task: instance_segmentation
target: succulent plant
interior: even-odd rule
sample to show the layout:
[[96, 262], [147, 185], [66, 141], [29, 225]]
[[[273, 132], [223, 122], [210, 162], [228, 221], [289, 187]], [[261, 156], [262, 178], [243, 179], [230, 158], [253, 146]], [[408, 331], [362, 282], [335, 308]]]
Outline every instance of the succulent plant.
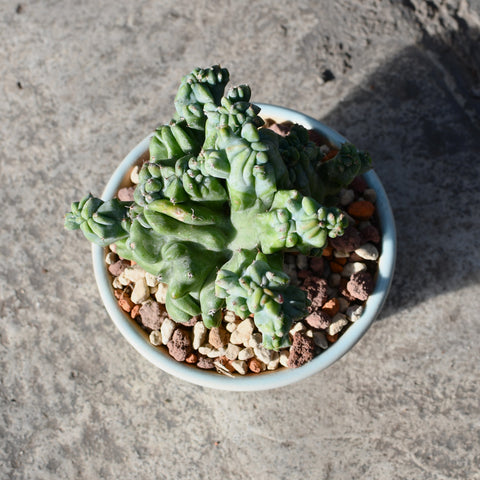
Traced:
[[156, 129], [150, 141], [150, 159], [142, 166], [132, 202], [124, 202], [114, 199], [103, 201], [90, 195], [73, 204], [65, 219], [65, 228], [82, 230], [88, 240], [102, 246], [114, 244], [120, 257], [133, 260], [148, 272], [161, 278], [168, 286], [166, 307], [171, 319], [184, 323], [193, 316], [201, 314], [205, 325], [210, 328], [220, 324], [224, 307], [233, 310], [241, 319], [252, 315], [267, 348], [278, 349], [290, 344], [288, 332], [292, 322], [307, 315], [308, 300], [305, 292], [292, 284], [283, 269], [283, 253], [295, 251], [319, 256], [329, 239], [343, 234], [348, 219], [341, 210], [331, 205], [336, 194], [357, 176], [370, 168], [371, 158], [350, 144], [344, 144], [333, 158], [326, 160], [320, 148], [309, 140], [307, 129], [296, 124], [285, 138], [266, 128], [259, 114], [260, 108], [250, 102], [250, 87], [243, 85], [224, 91], [229, 79], [228, 71], [218, 66], [205, 69], [198, 68], [183, 78], [175, 99], [176, 113], [171, 122]]

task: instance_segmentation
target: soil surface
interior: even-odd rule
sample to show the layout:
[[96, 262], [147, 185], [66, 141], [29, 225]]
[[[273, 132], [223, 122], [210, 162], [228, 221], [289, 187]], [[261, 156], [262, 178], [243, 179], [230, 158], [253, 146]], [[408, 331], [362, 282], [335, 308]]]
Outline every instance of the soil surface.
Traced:
[[[264, 479], [479, 479], [480, 385], [478, 346], [480, 342], [480, 265], [478, 199], [480, 180], [480, 3], [476, 0], [336, 0], [213, 2], [127, 0], [43, 2], [0, 2], [0, 150], [0, 188], [3, 206], [0, 230], [0, 478], [19, 479]], [[197, 66], [208, 66], [219, 62], [230, 70], [233, 84], [250, 83], [254, 101], [284, 105], [320, 119], [369, 152], [392, 203], [398, 230], [398, 264], [390, 295], [381, 316], [355, 348], [327, 370], [297, 384], [277, 390], [257, 393], [218, 392], [184, 383], [150, 366], [118, 333], [102, 305], [93, 278], [88, 241], [63, 229], [63, 216], [71, 203], [90, 191], [98, 196], [118, 161], [156, 126], [169, 121], [179, 78]]]

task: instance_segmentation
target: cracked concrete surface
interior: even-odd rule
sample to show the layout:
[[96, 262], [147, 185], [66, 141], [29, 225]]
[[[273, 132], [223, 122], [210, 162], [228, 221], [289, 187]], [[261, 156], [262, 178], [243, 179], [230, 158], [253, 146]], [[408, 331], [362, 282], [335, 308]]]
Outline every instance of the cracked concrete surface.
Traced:
[[[115, 1], [26, 1], [18, 3], [0, 0], [0, 88], [3, 96], [0, 105], [0, 181], [2, 196], [0, 294], [0, 478], [16, 479], [148, 479], [426, 479], [480, 479], [480, 410], [479, 406], [480, 270], [478, 205], [480, 178], [480, 7], [477, 0], [358, 0], [281, 2], [269, 0], [259, 2]], [[398, 265], [390, 297], [378, 321], [351, 352], [327, 370], [294, 386], [261, 393], [218, 392], [183, 383], [153, 368], [124, 341], [107, 316], [94, 284], [88, 243], [79, 235], [63, 232], [63, 215], [70, 203], [89, 190], [98, 195], [118, 161], [155, 126], [170, 119], [173, 96], [180, 77], [195, 67], [219, 62], [231, 70], [233, 83], [250, 83], [256, 101], [293, 107], [326, 122], [371, 153], [394, 208], [399, 239]]]

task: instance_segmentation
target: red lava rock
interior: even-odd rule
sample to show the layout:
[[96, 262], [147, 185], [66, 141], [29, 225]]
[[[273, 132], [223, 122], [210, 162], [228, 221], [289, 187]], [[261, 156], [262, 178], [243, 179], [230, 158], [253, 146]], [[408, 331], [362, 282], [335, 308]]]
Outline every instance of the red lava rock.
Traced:
[[358, 176], [354, 178], [354, 179], [349, 186], [349, 187], [357, 193], [363, 193], [368, 187], [367, 183], [363, 177], [362, 176]]
[[117, 195], [118, 199], [121, 201], [133, 201], [134, 199], [134, 195], [135, 187], [126, 187], [118, 190]]
[[249, 369], [254, 373], [259, 373], [262, 371], [262, 367], [260, 362], [257, 358], [253, 358], [249, 360], [248, 365]]
[[312, 360], [314, 357], [315, 349], [315, 345], [313, 339], [299, 332], [297, 332], [293, 337], [293, 341], [292, 345], [290, 349], [290, 353], [288, 361], [288, 368], [297, 368]]
[[197, 364], [195, 365], [199, 368], [204, 369], [213, 369], [214, 367], [214, 359], [203, 355], [199, 355]]
[[313, 272], [317, 274], [319, 274], [323, 273], [324, 267], [324, 262], [323, 257], [312, 257], [310, 260], [310, 267]]
[[121, 259], [108, 266], [108, 270], [112, 276], [116, 277], [120, 275], [125, 269], [126, 268], [130, 266], [130, 262], [126, 260]]
[[135, 304], [131, 310], [130, 315], [132, 319], [137, 319], [135, 318], [139, 315], [139, 311], [141, 307], [141, 305], [137, 304]]
[[360, 234], [362, 239], [362, 243], [372, 242], [373, 243], [379, 243], [380, 241], [380, 234], [377, 228], [370, 224], [360, 230]]
[[178, 327], [174, 332], [171, 340], [167, 344], [168, 350], [170, 355], [177, 361], [182, 362], [190, 355], [192, 347], [190, 338], [187, 332]]
[[330, 239], [329, 240], [330, 245], [337, 250], [343, 252], [351, 252], [359, 248], [362, 244], [362, 238], [358, 229], [351, 225], [346, 228], [342, 236]]
[[302, 270], [298, 270], [297, 274], [297, 278], [303, 280], [301, 279], [306, 279], [310, 274], [311, 273], [307, 270], [303, 269]]
[[118, 298], [118, 303], [119, 305], [125, 312], [130, 313], [134, 305], [134, 304], [128, 295], [123, 291], [119, 299]]
[[152, 330], [159, 330], [166, 316], [166, 312], [164, 308], [157, 302], [152, 300], [148, 300], [144, 303], [143, 303], [139, 310], [140, 320], [143, 326]]
[[323, 304], [327, 301], [328, 297], [328, 284], [326, 280], [322, 278], [313, 275], [309, 275], [305, 280], [303, 284], [303, 289], [307, 292], [307, 296], [311, 303], [310, 311], [316, 308], [321, 308]]
[[304, 321], [312, 328], [318, 330], [323, 330], [328, 328], [331, 323], [331, 317], [325, 312], [320, 309], [316, 309], [306, 317]]
[[198, 358], [196, 354], [192, 352], [187, 356], [185, 360], [187, 363], [194, 364], [198, 362]]
[[373, 292], [374, 286], [374, 282], [371, 274], [365, 271], [361, 271], [351, 275], [349, 280], [347, 284], [347, 289], [350, 294], [356, 299], [363, 301], [367, 300], [368, 296]]

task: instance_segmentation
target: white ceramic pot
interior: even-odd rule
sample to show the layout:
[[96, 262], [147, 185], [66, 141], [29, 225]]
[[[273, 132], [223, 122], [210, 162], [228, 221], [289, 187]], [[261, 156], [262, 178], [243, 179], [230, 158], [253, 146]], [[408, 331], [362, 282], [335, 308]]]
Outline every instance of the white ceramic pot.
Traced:
[[[368, 298], [364, 312], [361, 317], [346, 330], [339, 339], [326, 350], [304, 366], [294, 369], [281, 369], [231, 378], [212, 371], [203, 370], [189, 364], [177, 362], [164, 350], [151, 345], [147, 334], [139, 325], [120, 309], [114, 296], [110, 277], [104, 261], [104, 249], [94, 244], [92, 249], [94, 272], [101, 297], [112, 320], [121, 333], [138, 352], [155, 366], [172, 375], [186, 381], [199, 385], [217, 389], [235, 391], [253, 391], [270, 389], [284, 386], [304, 379], [326, 368], [339, 359], [355, 345], [366, 332], [382, 308], [390, 287], [394, 270], [396, 254], [396, 235], [393, 214], [385, 191], [376, 173], [372, 170], [363, 175], [369, 186], [375, 190], [377, 195], [377, 206], [382, 236], [378, 276], [373, 294]], [[261, 108], [260, 115], [264, 118], [271, 118], [278, 122], [289, 121], [303, 125], [308, 129], [314, 129], [324, 136], [328, 142], [337, 147], [347, 140], [340, 134], [316, 120], [296, 111], [281, 107], [264, 104], [258, 104]], [[133, 165], [143, 159], [148, 159], [149, 135], [132, 150], [120, 164], [111, 177], [102, 195], [103, 200], [111, 199], [120, 187], [128, 184], [129, 173]]]

